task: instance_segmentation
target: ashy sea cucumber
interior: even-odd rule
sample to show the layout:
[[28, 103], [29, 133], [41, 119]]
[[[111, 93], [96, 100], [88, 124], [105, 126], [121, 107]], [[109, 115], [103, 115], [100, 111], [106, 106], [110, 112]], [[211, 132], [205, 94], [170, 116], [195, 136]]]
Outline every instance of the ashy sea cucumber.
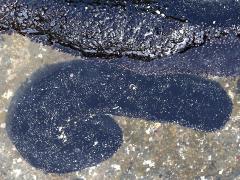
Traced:
[[200, 46], [209, 41], [213, 41], [223, 37], [231, 31], [239, 35], [240, 7], [240, 3], [233, 0], [205, 1], [182, 0], [174, 1], [170, 0], [148, 1], [127, 1], [109, 0], [105, 1], [101, 0], [20, 0], [0, 0], [0, 30], [13, 30], [21, 34], [25, 35], [38, 42], [56, 47], [67, 52], [77, 55], [100, 57], [108, 58], [125, 56], [136, 59], [150, 60], [157, 59], [181, 52], [184, 52], [191, 48]]

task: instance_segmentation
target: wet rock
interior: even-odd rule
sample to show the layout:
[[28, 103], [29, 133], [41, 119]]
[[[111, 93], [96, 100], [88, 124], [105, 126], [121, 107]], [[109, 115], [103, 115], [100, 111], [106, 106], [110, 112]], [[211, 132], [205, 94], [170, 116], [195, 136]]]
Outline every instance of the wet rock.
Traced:
[[80, 61], [75, 61], [47, 66], [33, 74], [20, 88], [13, 99], [8, 112], [7, 123], [7, 130], [10, 138], [20, 153], [30, 164], [47, 172], [62, 173], [80, 170], [90, 166], [93, 166], [110, 157], [116, 152], [122, 142], [122, 135], [121, 130], [109, 114], [139, 118], [153, 121], [177, 123], [183, 126], [207, 132], [217, 130], [223, 127], [228, 120], [232, 109], [232, 103], [227, 94], [218, 83], [191, 75], [187, 75], [143, 76], [103, 61]]

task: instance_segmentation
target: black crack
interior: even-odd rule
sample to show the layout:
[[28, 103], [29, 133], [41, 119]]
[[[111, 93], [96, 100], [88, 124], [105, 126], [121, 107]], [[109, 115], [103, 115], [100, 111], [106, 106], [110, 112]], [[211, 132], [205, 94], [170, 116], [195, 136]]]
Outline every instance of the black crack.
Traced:
[[122, 144], [122, 131], [112, 118], [112, 115], [116, 115], [140, 118], [152, 121], [166, 123], [175, 123], [185, 127], [192, 128], [201, 131], [209, 132], [221, 129], [229, 119], [232, 109], [232, 102], [224, 90], [219, 83], [196, 76], [184, 74], [166, 75], [141, 75], [115, 65], [109, 62], [96, 60], [88, 61], [77, 60], [75, 61], [49, 65], [35, 72], [18, 90], [12, 100], [9, 109], [7, 119], [7, 131], [10, 138], [22, 156], [32, 165], [47, 172], [60, 173], [64, 173], [83, 169], [87, 167], [96, 165], [112, 156]]

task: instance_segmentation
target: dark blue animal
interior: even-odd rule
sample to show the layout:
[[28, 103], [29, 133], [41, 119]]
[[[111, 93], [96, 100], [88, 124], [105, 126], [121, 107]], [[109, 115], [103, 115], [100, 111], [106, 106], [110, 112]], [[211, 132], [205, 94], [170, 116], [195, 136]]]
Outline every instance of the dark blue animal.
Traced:
[[111, 115], [115, 115], [139, 118], [159, 122], [176, 123], [182, 126], [206, 132], [217, 130], [223, 127], [228, 120], [232, 110], [232, 103], [224, 89], [216, 82], [192, 75], [182, 74], [154, 75], [141, 75], [125, 69], [105, 61], [87, 61], [80, 60], [50, 65], [39, 70], [30, 77], [19, 89], [12, 100], [9, 110], [7, 120], [7, 131], [10, 138], [22, 156], [32, 165], [47, 172], [60, 173], [64, 173], [83, 169], [87, 167], [95, 165], [112, 156], [122, 144], [122, 132], [120, 128], [114, 121]]
[[189, 49], [200, 46], [209, 41], [214, 41], [219, 39], [224, 39], [224, 36], [229, 34], [229, 30], [239, 35], [238, 28], [240, 21], [240, 3], [234, 0], [223, 1], [219, 1], [167, 0], [127, 0], [125, 1], [113, 0], [19, 0], [0, 0], [0, 30], [12, 31], [13, 30], [21, 34], [26, 35], [38, 42], [56, 47], [71, 53], [85, 56], [104, 57], [110, 58], [127, 56], [131, 58], [149, 60], [161, 58], [173, 54], [184, 52]]

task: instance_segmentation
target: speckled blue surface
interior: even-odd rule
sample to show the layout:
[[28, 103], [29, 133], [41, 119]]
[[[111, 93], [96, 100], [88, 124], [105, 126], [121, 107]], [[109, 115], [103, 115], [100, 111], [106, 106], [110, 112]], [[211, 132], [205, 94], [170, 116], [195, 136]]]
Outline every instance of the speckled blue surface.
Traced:
[[200, 1], [192, 0], [179, 0], [175, 1], [171, 0], [166, 0], [162, 1], [160, 0], [156, 2], [158, 3], [157, 4], [160, 8], [161, 6], [164, 13], [173, 17], [185, 20], [193, 24], [199, 24], [209, 26], [230, 26], [234, 24], [239, 24], [240, 22], [240, 15], [239, 11], [240, 5], [238, 1], [234, 0], [198, 0]]
[[206, 132], [217, 130], [223, 127], [229, 118], [232, 108], [232, 103], [227, 94], [220, 85], [216, 82], [192, 75], [177, 74], [173, 75], [141, 75], [104, 61], [87, 61], [78, 60], [57, 64], [49, 65], [39, 70], [30, 77], [18, 90], [12, 100], [9, 110], [7, 120], [7, 130], [10, 138], [20, 153], [30, 164], [47, 172], [60, 173], [64, 173], [83, 169], [97, 164], [112, 156], [122, 144], [122, 132], [119, 126], [116, 124], [111, 115], [117, 115], [141, 118], [147, 120], [163, 122], [177, 123], [183, 126]]
[[236, 40], [238, 40], [240, 17], [240, 3], [234, 0], [203, 1], [183, 0], [174, 1], [170, 0], [142, 1], [90, 0], [78, 0], [74, 1], [60, 0], [17, 0], [1, 0], [0, 7], [0, 30], [15, 31], [29, 37], [33, 40], [48, 45], [55, 47], [69, 53], [91, 57], [99, 57], [103, 58], [122, 57], [126, 56], [130, 58], [148, 60], [158, 59], [181, 52], [185, 52], [192, 48], [201, 46], [209, 41], [212, 42], [222, 39], [231, 34], [234, 34]]

